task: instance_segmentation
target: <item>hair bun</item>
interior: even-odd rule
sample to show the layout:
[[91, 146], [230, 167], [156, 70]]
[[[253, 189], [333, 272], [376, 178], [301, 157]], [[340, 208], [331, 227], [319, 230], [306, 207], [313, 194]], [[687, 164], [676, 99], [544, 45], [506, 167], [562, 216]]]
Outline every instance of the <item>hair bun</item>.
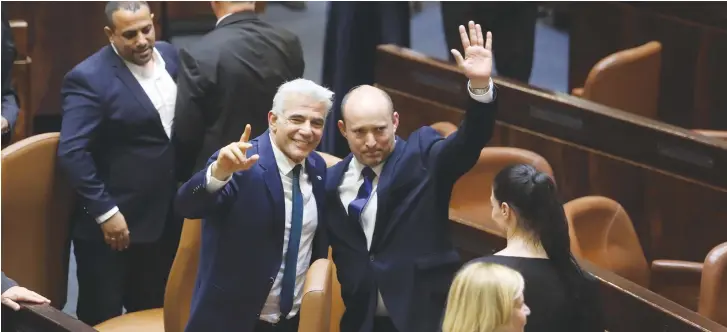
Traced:
[[533, 182], [537, 185], [541, 185], [545, 184], [550, 185], [548, 186], [553, 185], [553, 181], [549, 175], [543, 172], [537, 171], [533, 176]]

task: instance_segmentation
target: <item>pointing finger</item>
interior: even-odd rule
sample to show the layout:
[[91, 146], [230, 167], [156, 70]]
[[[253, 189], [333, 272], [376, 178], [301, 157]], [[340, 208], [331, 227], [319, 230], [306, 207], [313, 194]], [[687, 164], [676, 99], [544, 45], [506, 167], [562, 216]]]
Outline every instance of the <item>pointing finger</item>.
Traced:
[[250, 135], [251, 127], [249, 124], [247, 124], [243, 133], [241, 137], [240, 142], [246, 143], [249, 139]]

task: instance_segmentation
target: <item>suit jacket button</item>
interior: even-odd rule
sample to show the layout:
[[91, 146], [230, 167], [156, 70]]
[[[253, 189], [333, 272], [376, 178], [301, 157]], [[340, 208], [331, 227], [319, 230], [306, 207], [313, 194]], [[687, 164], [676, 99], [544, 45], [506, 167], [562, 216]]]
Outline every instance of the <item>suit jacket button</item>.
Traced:
[[275, 279], [274, 277], [270, 277], [269, 280], [270, 284], [273, 284]]
[[373, 261], [374, 263], [375, 257], [372, 253], [369, 257], [369, 258], [372, 263]]

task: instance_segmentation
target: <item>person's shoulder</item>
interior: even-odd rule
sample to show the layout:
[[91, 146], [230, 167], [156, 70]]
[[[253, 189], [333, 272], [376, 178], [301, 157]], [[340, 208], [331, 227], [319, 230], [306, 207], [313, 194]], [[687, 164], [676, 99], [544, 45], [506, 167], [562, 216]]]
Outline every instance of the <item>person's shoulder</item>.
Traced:
[[113, 52], [111, 46], [107, 45], [83, 60], [68, 71], [64, 77], [65, 80], [73, 79], [76, 80], [80, 79], [83, 80], [91, 80], [98, 77], [104, 77], [107, 70], [112, 68], [110, 64], [111, 56], [108, 52]]

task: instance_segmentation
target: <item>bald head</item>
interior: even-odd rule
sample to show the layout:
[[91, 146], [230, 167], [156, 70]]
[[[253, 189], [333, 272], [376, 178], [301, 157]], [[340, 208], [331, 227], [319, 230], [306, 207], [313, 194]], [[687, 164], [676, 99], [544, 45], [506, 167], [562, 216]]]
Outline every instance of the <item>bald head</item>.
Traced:
[[393, 114], [394, 111], [393, 104], [387, 93], [380, 89], [369, 85], [361, 85], [351, 90], [344, 97], [341, 106], [342, 116], [345, 122], [347, 113], [357, 113], [351, 116], [356, 116], [361, 113], [365, 114], [369, 114], [377, 112], [385, 112], [389, 115]]
[[338, 120], [338, 126], [342, 134], [347, 140], [350, 148], [357, 160], [365, 165], [373, 167], [381, 163], [390, 155], [395, 143], [395, 133], [398, 126], [399, 116], [394, 110], [391, 98], [382, 90], [366, 84], [353, 89], [343, 98], [341, 106], [343, 120]]

